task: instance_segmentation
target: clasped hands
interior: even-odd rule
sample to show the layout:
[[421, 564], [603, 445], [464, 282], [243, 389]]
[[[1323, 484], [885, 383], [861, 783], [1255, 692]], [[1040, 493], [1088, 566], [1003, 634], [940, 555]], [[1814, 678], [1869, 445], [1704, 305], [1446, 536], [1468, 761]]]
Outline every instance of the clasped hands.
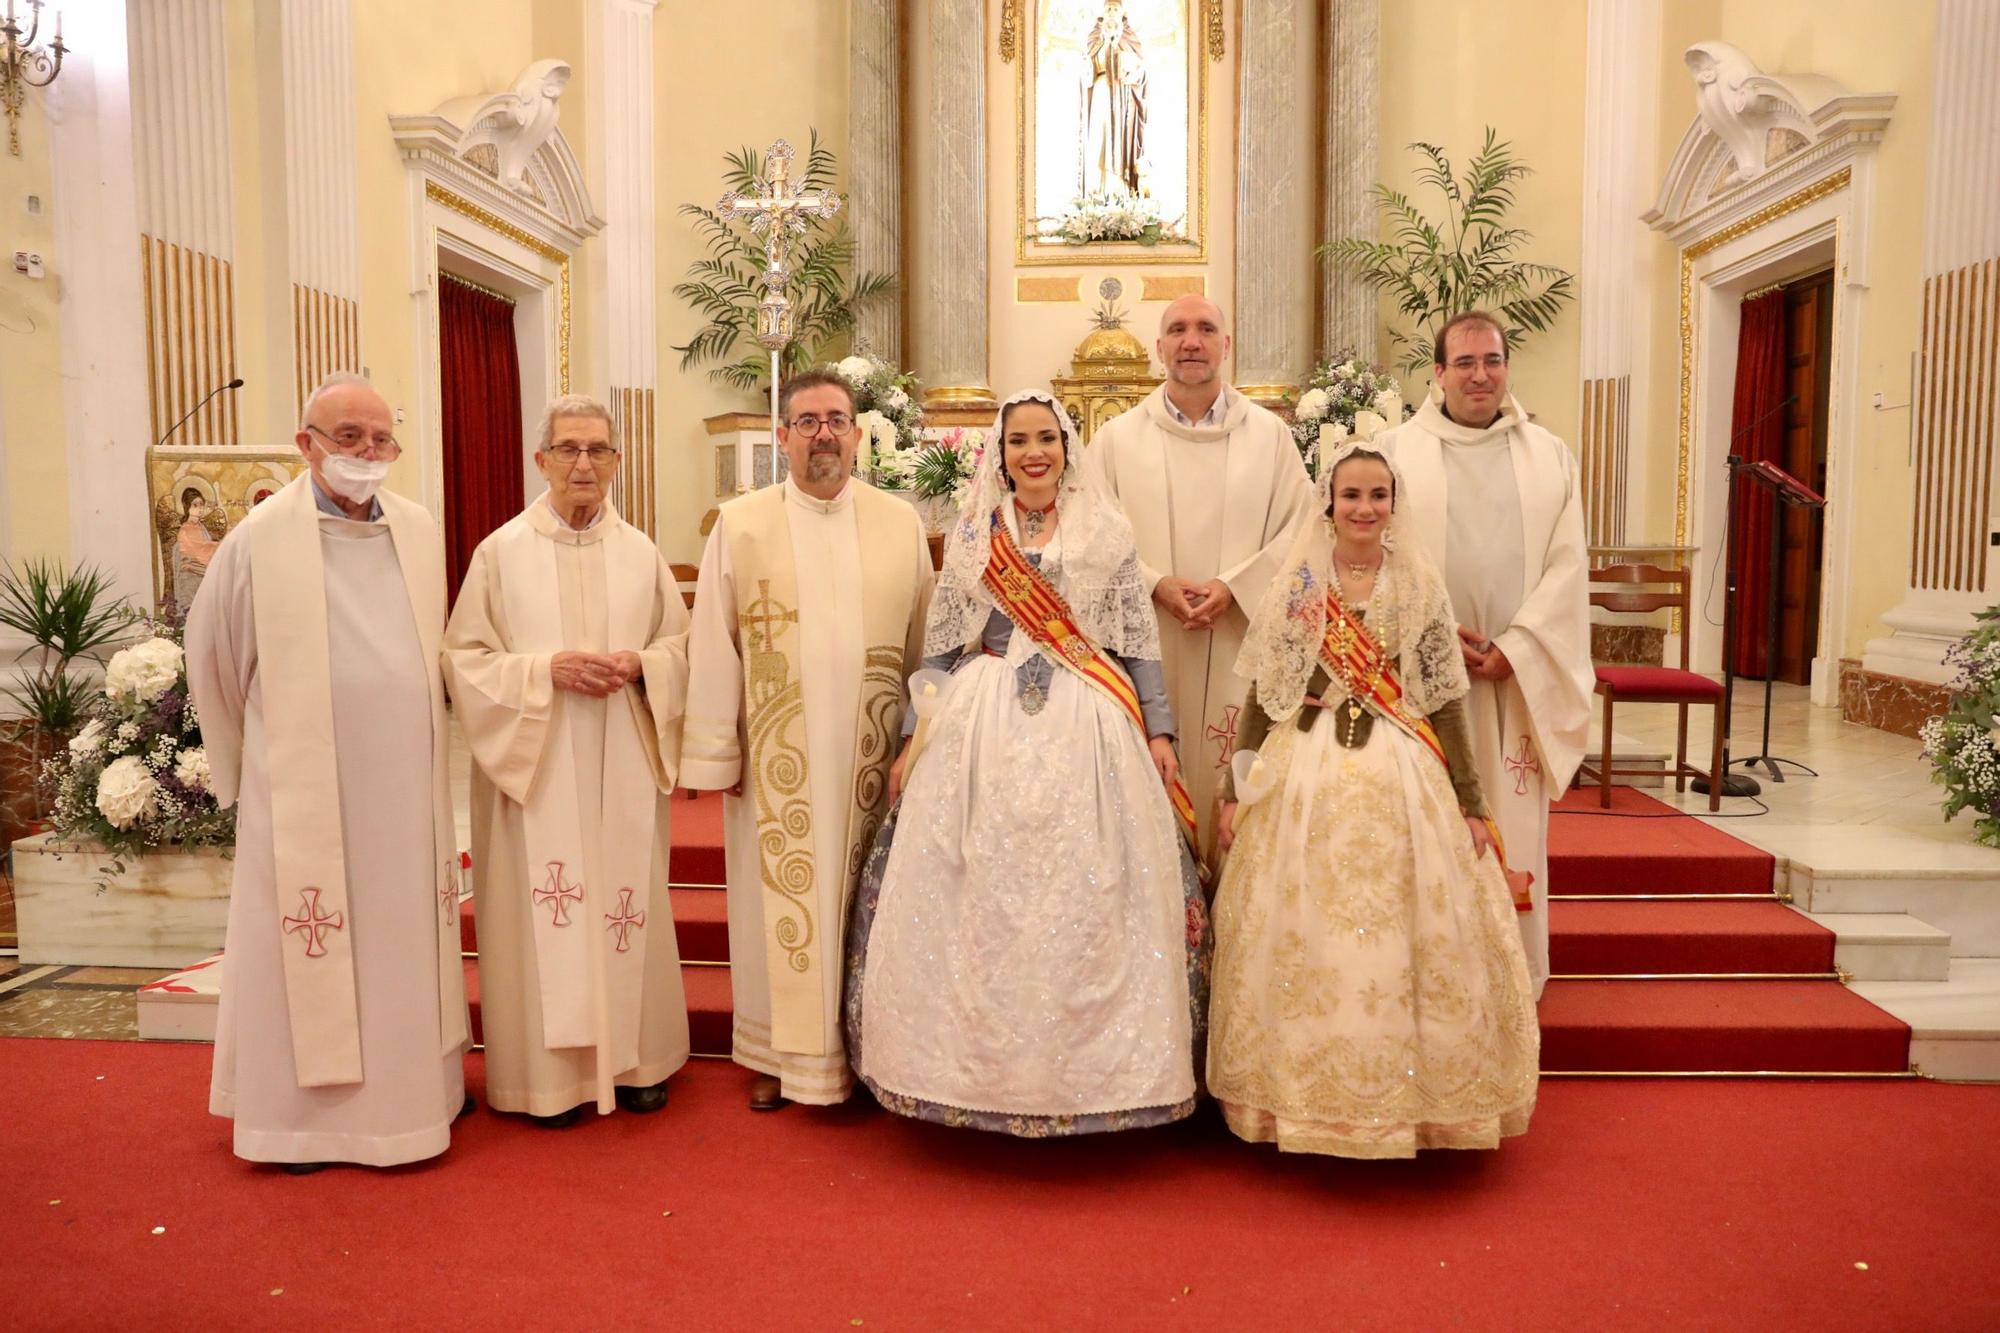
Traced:
[[625, 650], [606, 654], [569, 651], [557, 652], [551, 659], [551, 679], [556, 688], [595, 698], [607, 697], [640, 678], [644, 667], [636, 651]]
[[1463, 658], [1468, 674], [1471, 678], [1495, 683], [1506, 680], [1513, 675], [1513, 668], [1502, 650], [1481, 632], [1462, 625], [1457, 629]]
[[1155, 603], [1183, 624], [1184, 629], [1194, 631], [1212, 630], [1217, 619], [1233, 605], [1233, 596], [1227, 584], [1216, 578], [1202, 584], [1168, 574], [1157, 581], [1152, 594]]

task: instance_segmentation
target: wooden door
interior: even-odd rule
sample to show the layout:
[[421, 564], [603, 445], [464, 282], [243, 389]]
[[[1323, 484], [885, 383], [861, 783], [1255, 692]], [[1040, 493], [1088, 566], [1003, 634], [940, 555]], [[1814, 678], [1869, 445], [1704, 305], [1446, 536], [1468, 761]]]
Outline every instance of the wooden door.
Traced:
[[[1830, 270], [1789, 284], [1785, 289], [1787, 405], [1783, 415], [1783, 449], [1780, 466], [1823, 495], [1825, 491], [1831, 356], [1832, 276]], [[1780, 506], [1782, 528], [1779, 576], [1779, 625], [1776, 666], [1777, 679], [1807, 685], [1818, 639], [1823, 555], [1823, 511]]]

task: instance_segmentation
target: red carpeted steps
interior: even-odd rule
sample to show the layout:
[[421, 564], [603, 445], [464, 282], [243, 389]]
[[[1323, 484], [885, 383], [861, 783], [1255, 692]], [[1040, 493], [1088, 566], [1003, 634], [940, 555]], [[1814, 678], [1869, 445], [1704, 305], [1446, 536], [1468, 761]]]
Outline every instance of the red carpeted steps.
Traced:
[[1616, 788], [1610, 817], [1601, 816], [1595, 789], [1569, 792], [1552, 815], [1550, 838], [1550, 980], [1540, 1005], [1543, 1070], [1574, 1072], [1745, 1072], [1902, 1073], [1908, 1070], [1909, 1028], [1832, 979], [1797, 979], [1799, 974], [1833, 973], [1833, 933], [1777, 901], [1772, 892], [1774, 861], [1771, 855], [1628, 788]]

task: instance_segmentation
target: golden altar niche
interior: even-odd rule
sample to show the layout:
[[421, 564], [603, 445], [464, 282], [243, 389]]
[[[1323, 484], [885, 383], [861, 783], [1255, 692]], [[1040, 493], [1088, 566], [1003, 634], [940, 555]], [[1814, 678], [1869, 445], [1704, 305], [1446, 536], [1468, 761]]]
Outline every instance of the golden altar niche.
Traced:
[[1162, 383], [1162, 377], [1152, 373], [1147, 349], [1134, 335], [1112, 321], [1093, 328], [1076, 347], [1072, 358], [1070, 375], [1057, 377], [1051, 382], [1055, 394], [1078, 427], [1081, 438], [1087, 444], [1099, 425], [1134, 407]]

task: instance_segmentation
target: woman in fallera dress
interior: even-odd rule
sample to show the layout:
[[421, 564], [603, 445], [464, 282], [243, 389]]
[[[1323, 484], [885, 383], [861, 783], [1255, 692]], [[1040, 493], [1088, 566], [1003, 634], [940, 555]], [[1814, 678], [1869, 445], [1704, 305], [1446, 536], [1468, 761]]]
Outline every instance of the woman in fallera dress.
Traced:
[[845, 1018], [853, 1068], [885, 1108], [910, 1117], [1034, 1137], [1124, 1129], [1178, 1120], [1193, 1111], [1204, 992], [1206, 917], [1186, 826], [1154, 613], [1126, 518], [1081, 484], [1074, 428], [1050, 394], [1029, 392], [1007, 400], [978, 468], [972, 495], [954, 523], [928, 621], [925, 664], [912, 692], [927, 720], [892, 770], [891, 794], [902, 793], [863, 871], [850, 923]]
[[1236, 1135], [1289, 1150], [1355, 1157], [1406, 1157], [1425, 1147], [1489, 1148], [1526, 1129], [1536, 1095], [1540, 1037], [1509, 884], [1488, 823], [1460, 705], [1468, 686], [1443, 580], [1419, 552], [1388, 547], [1397, 477], [1383, 456], [1349, 442], [1321, 465], [1328, 517], [1302, 531], [1254, 619], [1237, 671], [1253, 682], [1218, 828], [1221, 845], [1231, 850], [1215, 905], [1216, 951], [1207, 1083]]

